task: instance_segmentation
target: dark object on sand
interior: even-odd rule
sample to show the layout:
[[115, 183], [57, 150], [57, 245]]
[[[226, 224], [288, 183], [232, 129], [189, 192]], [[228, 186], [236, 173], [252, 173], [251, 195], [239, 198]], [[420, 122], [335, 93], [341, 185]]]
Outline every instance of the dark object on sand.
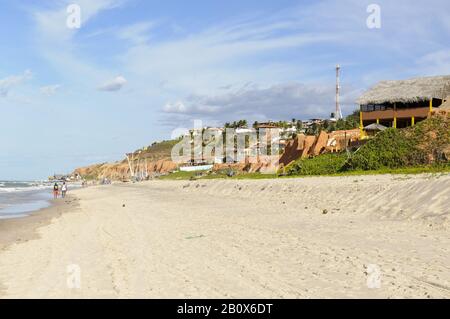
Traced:
[[229, 171], [228, 169], [227, 176], [230, 177], [234, 177], [236, 174], [236, 172], [230, 169]]

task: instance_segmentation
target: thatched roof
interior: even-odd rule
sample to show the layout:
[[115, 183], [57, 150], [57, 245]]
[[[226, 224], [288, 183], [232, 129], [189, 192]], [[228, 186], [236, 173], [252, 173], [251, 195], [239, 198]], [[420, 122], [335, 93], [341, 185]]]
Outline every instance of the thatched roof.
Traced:
[[357, 100], [358, 104], [362, 105], [392, 103], [410, 103], [414, 102], [427, 101], [433, 98], [443, 99], [449, 95], [450, 95], [450, 75], [448, 76], [425, 77], [406, 80], [382, 81], [366, 92]]

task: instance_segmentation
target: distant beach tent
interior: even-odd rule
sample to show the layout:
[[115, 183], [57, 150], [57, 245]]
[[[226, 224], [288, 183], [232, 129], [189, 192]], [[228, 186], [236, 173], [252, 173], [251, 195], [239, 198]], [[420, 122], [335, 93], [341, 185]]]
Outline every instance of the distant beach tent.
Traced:
[[369, 125], [364, 128], [366, 132], [367, 131], [383, 131], [387, 129], [387, 127], [380, 124], [374, 123]]
[[365, 127], [364, 129], [366, 132], [368, 136], [373, 136], [380, 132], [381, 132], [387, 129], [387, 127], [383, 125], [377, 123], [373, 123]]

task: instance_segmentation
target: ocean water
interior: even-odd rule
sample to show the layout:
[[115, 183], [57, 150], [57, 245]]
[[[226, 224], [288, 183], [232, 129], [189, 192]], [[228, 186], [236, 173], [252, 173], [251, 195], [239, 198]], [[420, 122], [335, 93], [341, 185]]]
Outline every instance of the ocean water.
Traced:
[[52, 184], [48, 182], [38, 181], [0, 181], [0, 219], [6, 219], [23, 217], [34, 211], [50, 206], [50, 199], [52, 199]]

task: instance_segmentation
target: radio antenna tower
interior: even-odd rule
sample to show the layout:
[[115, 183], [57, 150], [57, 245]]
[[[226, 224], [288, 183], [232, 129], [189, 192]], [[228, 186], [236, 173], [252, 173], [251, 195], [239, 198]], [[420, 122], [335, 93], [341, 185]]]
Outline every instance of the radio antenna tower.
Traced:
[[336, 102], [335, 119], [338, 120], [343, 118], [340, 105], [340, 67], [339, 63], [336, 67]]

